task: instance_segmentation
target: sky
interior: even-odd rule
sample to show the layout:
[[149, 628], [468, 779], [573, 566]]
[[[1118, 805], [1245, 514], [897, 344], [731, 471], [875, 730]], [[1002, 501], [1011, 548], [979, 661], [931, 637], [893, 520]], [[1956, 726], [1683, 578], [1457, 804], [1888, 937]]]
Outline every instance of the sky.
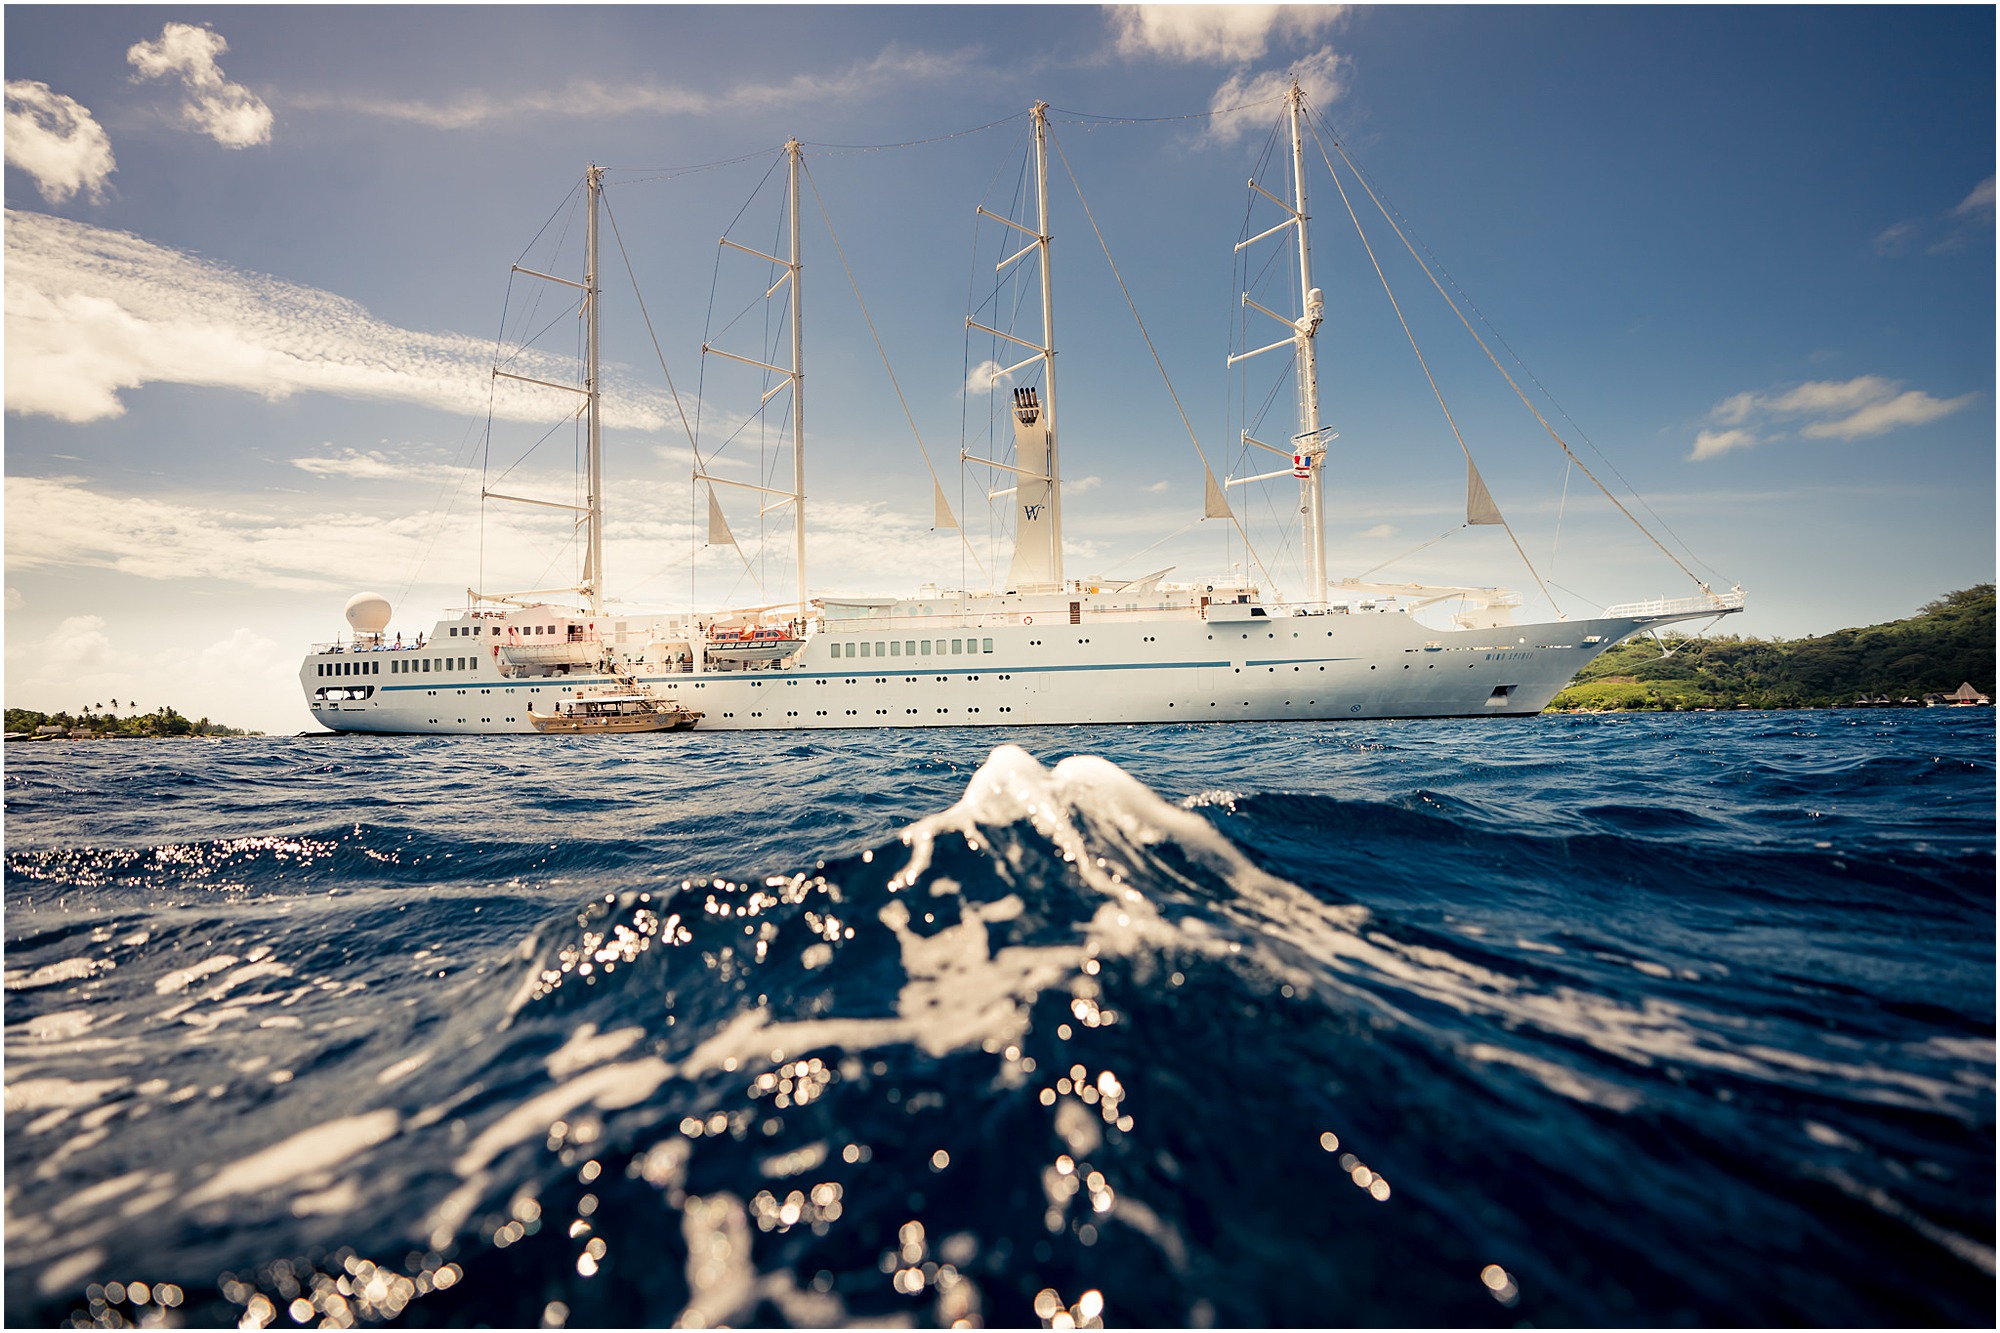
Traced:
[[[1006, 499], [981, 467], [1008, 396], [977, 368], [1010, 350], [965, 325], [1039, 313], [994, 266], [1017, 246], [976, 207], [1021, 219], [1028, 107], [1049, 103], [1056, 373], [1067, 571], [1092, 578], [1249, 576], [1289, 597], [1303, 594], [1291, 482], [1229, 488], [1240, 523], [1203, 518], [1204, 464], [1224, 478], [1277, 466], [1239, 441], [1296, 431], [1286, 353], [1226, 368], [1229, 352], [1283, 336], [1240, 298], [1297, 303], [1273, 240], [1232, 250], [1282, 217], [1245, 182], [1285, 191], [1271, 148], [1282, 88], [1296, 74], [1312, 107], [1309, 196], [1325, 422], [1329, 574], [1520, 589], [1530, 614], [1588, 614], [1609, 603], [1741, 584], [1750, 606], [1721, 630], [1787, 638], [1904, 617], [1941, 594], [1995, 577], [1994, 11], [1989, 7], [922, 6], [6, 6], [5, 702], [15, 708], [160, 707], [278, 734], [310, 727], [296, 672], [310, 646], [341, 636], [349, 596], [379, 591], [411, 636], [478, 589], [562, 586], [578, 577], [565, 511], [478, 501], [481, 488], [564, 501], [576, 494], [570, 396], [492, 378], [494, 365], [565, 381], [579, 332], [569, 288], [510, 270], [579, 276], [583, 169], [604, 166], [606, 583], [618, 609], [782, 601], [793, 588], [788, 513], [742, 487], [717, 487], [737, 546], [711, 545], [695, 452], [712, 475], [788, 488], [787, 390], [757, 412], [769, 376], [700, 349], [785, 361], [789, 291], [760, 258], [785, 244], [780, 146], [801, 140], [808, 584], [813, 595], [908, 595], [922, 582], [979, 588], [1007, 559]], [[1461, 527], [1466, 475], [1454, 424], [1514, 531]], [[1525, 409], [1436, 289], [1443, 287], [1551, 428]], [[1627, 525], [1581, 470], [1587, 467], [1654, 533]], [[963, 532], [935, 527], [933, 469]]]

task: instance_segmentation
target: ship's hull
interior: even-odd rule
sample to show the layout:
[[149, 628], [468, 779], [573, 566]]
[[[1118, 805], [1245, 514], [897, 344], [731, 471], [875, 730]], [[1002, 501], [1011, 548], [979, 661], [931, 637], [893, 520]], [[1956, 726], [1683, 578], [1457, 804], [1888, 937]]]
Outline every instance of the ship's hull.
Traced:
[[[1596, 656], [1635, 632], [1689, 615], [1611, 618], [1440, 632], [1399, 614], [1264, 617], [1237, 619], [1138, 619], [1069, 625], [930, 626], [818, 632], [794, 662], [753, 669], [637, 673], [641, 683], [703, 715], [700, 731], [1067, 725], [1077, 724], [1530, 716], [1538, 713]], [[450, 659], [466, 668], [379, 683], [365, 698], [316, 699], [311, 661], [302, 675], [314, 719], [334, 731], [428, 734], [536, 734], [529, 716], [612, 680], [596, 672], [525, 678], [504, 676], [492, 653]], [[868, 658], [845, 656], [859, 637], [871, 650]]]

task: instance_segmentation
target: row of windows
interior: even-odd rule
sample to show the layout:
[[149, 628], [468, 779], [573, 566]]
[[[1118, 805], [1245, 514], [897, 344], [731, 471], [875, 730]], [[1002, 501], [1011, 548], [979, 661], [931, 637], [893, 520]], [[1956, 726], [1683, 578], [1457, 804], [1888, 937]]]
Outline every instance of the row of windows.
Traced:
[[[437, 659], [428, 658], [395, 658], [390, 660], [391, 674], [412, 674], [473, 669], [477, 661], [472, 657], [454, 657]], [[378, 660], [317, 663], [316, 675], [322, 676], [380, 675], [382, 663]]]
[[[834, 643], [831, 656], [852, 658], [858, 655], [862, 657], [929, 656], [933, 654], [933, 640], [926, 640], [860, 642]], [[936, 653], [943, 654], [993, 653], [994, 643], [992, 638], [978, 639], [936, 639]]]
[[[527, 625], [516, 627], [521, 635], [548, 635], [560, 633], [562, 627], [551, 624]], [[486, 629], [491, 629], [493, 633], [498, 634], [501, 626], [487, 626], [473, 625], [465, 627], [450, 627], [449, 632], [450, 636], [478, 636]], [[579, 627], [573, 625], [568, 627], [571, 632], [576, 632]], [[624, 628], [622, 621], [619, 629]]]

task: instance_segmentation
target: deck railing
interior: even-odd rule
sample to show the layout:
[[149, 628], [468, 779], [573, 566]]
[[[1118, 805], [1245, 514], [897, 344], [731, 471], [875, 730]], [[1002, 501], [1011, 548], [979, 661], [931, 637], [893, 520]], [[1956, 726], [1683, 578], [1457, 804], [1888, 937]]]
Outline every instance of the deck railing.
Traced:
[[1745, 606], [1746, 596], [1741, 588], [1733, 588], [1725, 593], [1706, 593], [1700, 596], [1671, 599], [1657, 599], [1619, 604], [1607, 607], [1603, 613], [1605, 617], [1626, 618], [1739, 611]]

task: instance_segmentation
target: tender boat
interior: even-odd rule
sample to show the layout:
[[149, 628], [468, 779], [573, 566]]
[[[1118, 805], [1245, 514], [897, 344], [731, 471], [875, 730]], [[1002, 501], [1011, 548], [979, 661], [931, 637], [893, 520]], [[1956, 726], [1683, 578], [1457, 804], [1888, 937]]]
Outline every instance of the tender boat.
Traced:
[[537, 732], [547, 734], [613, 734], [691, 730], [703, 715], [640, 688], [586, 690], [572, 699], [557, 701], [554, 713], [542, 714], [530, 706], [526, 715]]

